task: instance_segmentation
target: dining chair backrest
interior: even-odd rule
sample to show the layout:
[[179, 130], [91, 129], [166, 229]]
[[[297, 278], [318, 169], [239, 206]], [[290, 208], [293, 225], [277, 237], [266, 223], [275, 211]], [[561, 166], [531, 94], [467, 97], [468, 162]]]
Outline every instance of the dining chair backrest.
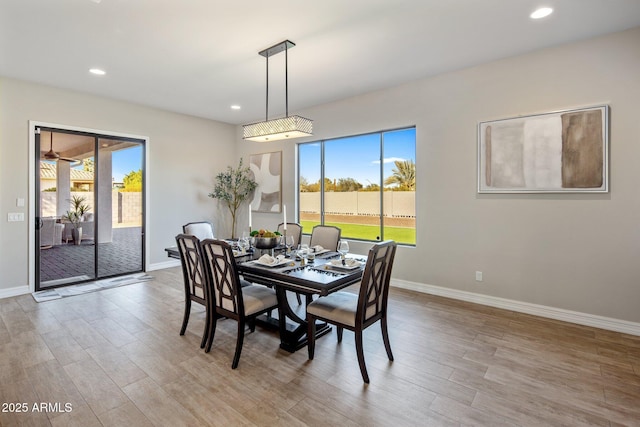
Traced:
[[212, 223], [207, 221], [199, 221], [197, 222], [191, 222], [183, 225], [183, 233], [196, 236], [199, 240], [210, 239], [214, 239], [213, 227]]
[[313, 227], [309, 245], [310, 247], [317, 246], [321, 246], [325, 249], [332, 251], [338, 251], [338, 243], [340, 239], [341, 235], [341, 229], [337, 227], [333, 226], [317, 225]]
[[356, 325], [360, 324], [365, 327], [379, 319], [386, 314], [387, 302], [392, 268], [397, 246], [395, 241], [390, 240], [375, 244], [369, 251], [360, 286], [356, 316]]
[[207, 288], [207, 277], [205, 272], [200, 244], [198, 238], [192, 235], [186, 234], [180, 234], [176, 236], [176, 241], [180, 255], [184, 279], [186, 297], [202, 304], [206, 306]]
[[[293, 248], [297, 248], [300, 243], [301, 243], [303, 227], [298, 223], [289, 223], [288, 221], [287, 225], [286, 236], [294, 236]], [[280, 223], [277, 228], [277, 231], [284, 235], [285, 233], [284, 227], [284, 223]]]
[[227, 242], [213, 239], [207, 239], [201, 242], [205, 266], [207, 273], [211, 279], [212, 297], [213, 304], [226, 315], [235, 319], [244, 314], [244, 303], [241, 289], [241, 285], [232, 248]]

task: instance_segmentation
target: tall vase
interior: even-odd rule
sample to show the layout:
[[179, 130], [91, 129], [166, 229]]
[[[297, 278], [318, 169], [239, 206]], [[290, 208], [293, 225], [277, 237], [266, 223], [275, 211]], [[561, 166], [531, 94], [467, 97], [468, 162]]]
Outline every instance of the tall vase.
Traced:
[[81, 227], [77, 227], [77, 228], [72, 229], [72, 235], [74, 242], [75, 245], [80, 245], [82, 237], [82, 229]]

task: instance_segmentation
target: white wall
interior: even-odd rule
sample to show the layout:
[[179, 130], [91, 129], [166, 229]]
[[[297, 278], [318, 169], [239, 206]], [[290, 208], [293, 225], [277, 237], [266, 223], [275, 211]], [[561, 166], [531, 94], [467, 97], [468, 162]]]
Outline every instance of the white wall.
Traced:
[[[314, 140], [415, 125], [417, 130], [417, 247], [399, 249], [393, 276], [403, 280], [634, 322], [640, 322], [640, 153], [640, 27], [632, 30], [587, 41], [532, 53], [426, 79], [295, 113], [314, 119]], [[482, 121], [605, 103], [611, 106], [610, 173], [610, 194], [479, 195], [476, 191], [476, 163], [477, 123]], [[285, 168], [283, 182], [285, 204], [294, 206], [294, 142], [277, 142], [272, 144], [242, 143], [240, 155], [283, 149]], [[257, 225], [272, 226], [281, 220], [276, 214], [261, 214]], [[475, 270], [484, 271], [484, 282], [475, 282]], [[356, 250], [365, 251], [367, 246], [353, 244]]]
[[[399, 249], [393, 275], [399, 279], [640, 323], [640, 169], [637, 165], [640, 155], [638, 105], [640, 91], [640, 28], [625, 32], [508, 59], [297, 112], [314, 120], [314, 140], [415, 125], [417, 129], [417, 247]], [[161, 263], [166, 259], [162, 249], [171, 244], [180, 225], [192, 219], [213, 218], [221, 235], [228, 234], [229, 225], [219, 223], [220, 212], [208, 196], [215, 173], [249, 154], [283, 150], [283, 198], [288, 207], [295, 204], [295, 151], [293, 142], [255, 143], [241, 141], [241, 128], [9, 79], [0, 80], [0, 290], [27, 285], [27, 222], [6, 223], [7, 212], [29, 212], [14, 205], [17, 197], [28, 199], [28, 119], [149, 136], [150, 159], [149, 194], [150, 223], [148, 263]], [[605, 103], [611, 105], [610, 194], [482, 195], [476, 194], [476, 125], [481, 121]], [[272, 227], [281, 221], [281, 214], [254, 214], [254, 227]], [[485, 272], [482, 284], [474, 281], [476, 269]], [[353, 244], [354, 250], [364, 251], [368, 246]], [[239, 227], [247, 220], [244, 211], [239, 218]]]
[[[219, 229], [224, 230], [225, 224], [218, 221], [216, 203], [206, 196], [213, 186], [214, 174], [235, 162], [235, 126], [88, 95], [6, 78], [0, 79], [0, 296], [10, 294], [9, 290], [22, 289], [28, 286], [28, 242], [32, 237], [26, 221], [30, 206], [16, 207], [16, 197], [29, 201], [28, 184], [31, 177], [28, 172], [29, 133], [28, 124], [29, 120], [149, 137], [148, 150], [148, 225], [147, 236], [149, 250], [146, 255], [148, 265], [162, 263], [167, 260], [163, 247], [175, 245], [174, 236], [180, 232], [182, 224], [194, 220], [211, 219]], [[24, 212], [25, 222], [7, 222], [8, 212]]]

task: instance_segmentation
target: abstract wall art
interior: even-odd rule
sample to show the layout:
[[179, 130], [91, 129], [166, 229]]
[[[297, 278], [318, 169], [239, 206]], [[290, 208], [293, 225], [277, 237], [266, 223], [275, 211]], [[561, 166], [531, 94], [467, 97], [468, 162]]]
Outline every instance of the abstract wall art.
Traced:
[[258, 186], [255, 191], [253, 200], [251, 202], [252, 210], [262, 212], [281, 212], [281, 204], [282, 155], [282, 151], [250, 155], [249, 167]]
[[608, 105], [598, 106], [482, 122], [478, 126], [478, 193], [608, 192]]

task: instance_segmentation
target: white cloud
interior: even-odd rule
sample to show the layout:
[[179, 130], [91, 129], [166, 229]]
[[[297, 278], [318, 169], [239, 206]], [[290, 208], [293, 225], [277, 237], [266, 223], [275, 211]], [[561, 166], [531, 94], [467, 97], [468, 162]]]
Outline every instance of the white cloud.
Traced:
[[[388, 163], [392, 163], [396, 161], [404, 161], [407, 159], [395, 157], [391, 157], [389, 158], [384, 158], [383, 161], [385, 164]], [[380, 160], [376, 160], [371, 163], [375, 164], [380, 164]]]

